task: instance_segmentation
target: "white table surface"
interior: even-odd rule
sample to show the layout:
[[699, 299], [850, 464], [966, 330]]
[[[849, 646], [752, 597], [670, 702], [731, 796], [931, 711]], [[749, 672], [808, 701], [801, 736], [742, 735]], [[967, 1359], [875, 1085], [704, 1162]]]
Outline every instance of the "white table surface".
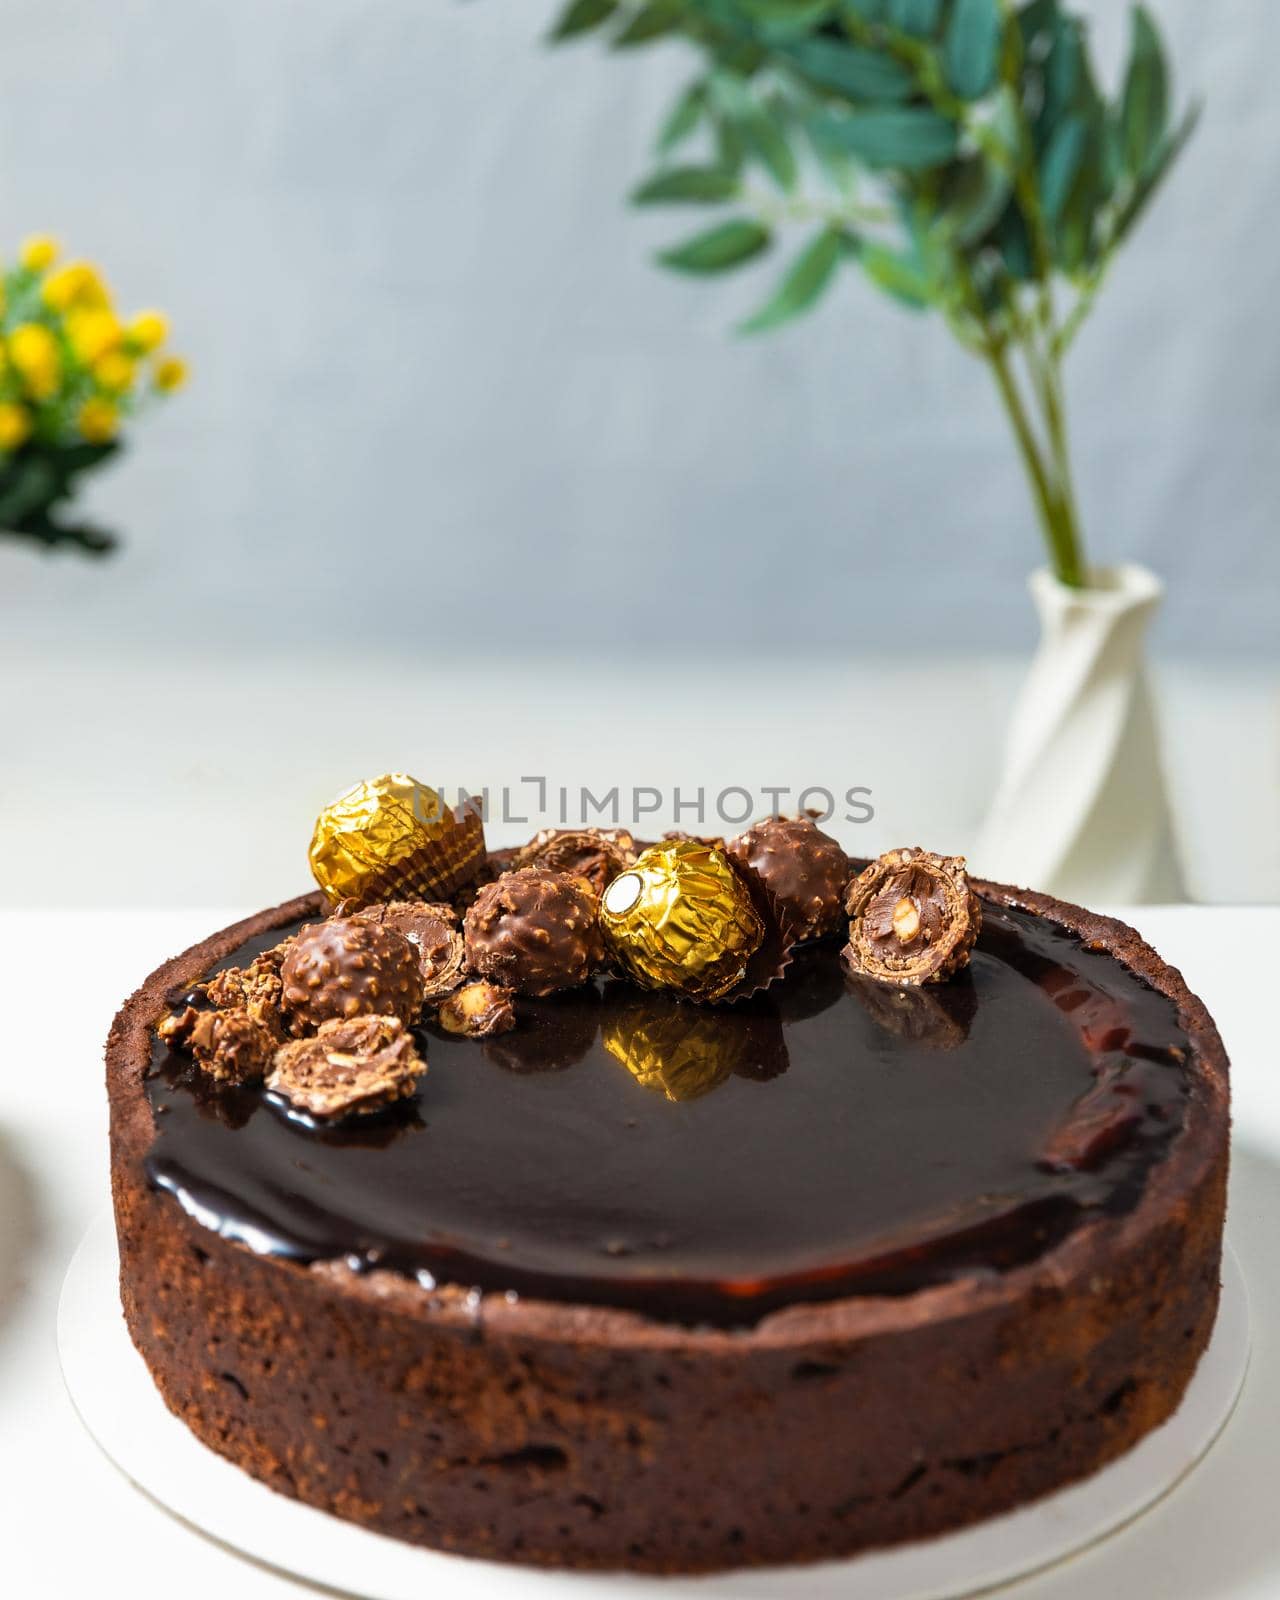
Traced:
[[[282, 1600], [313, 1592], [243, 1561], [166, 1516], [117, 1474], [80, 1427], [62, 1387], [55, 1344], [55, 1313], [64, 1268], [86, 1226], [107, 1198], [107, 1115], [102, 1080], [102, 1044], [115, 1006], [159, 961], [233, 918], [234, 910], [0, 912], [0, 962], [7, 1002], [0, 1102], [0, 1593], [17, 1597], [183, 1596], [183, 1600]], [[1276, 1502], [1280, 1448], [1280, 1068], [1270, 1017], [1276, 985], [1270, 971], [1280, 940], [1280, 908], [1147, 908], [1133, 919], [1170, 960], [1179, 965], [1216, 1016], [1233, 1061], [1236, 1127], [1229, 1227], [1250, 1287], [1255, 1330], [1252, 1365], [1238, 1411], [1209, 1457], [1172, 1495], [1132, 1527], [1061, 1568], [1001, 1592], [1022, 1600], [1265, 1600], [1280, 1596], [1280, 1520]]]

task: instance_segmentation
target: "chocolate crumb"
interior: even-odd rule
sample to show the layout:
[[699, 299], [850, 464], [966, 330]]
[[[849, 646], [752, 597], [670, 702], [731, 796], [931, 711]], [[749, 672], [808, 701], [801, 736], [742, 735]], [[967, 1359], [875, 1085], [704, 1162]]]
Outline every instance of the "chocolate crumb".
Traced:
[[221, 1082], [241, 1084], [260, 1079], [269, 1067], [279, 1043], [277, 1034], [260, 1023], [242, 1007], [198, 1012], [187, 1035], [187, 1044], [196, 1062], [208, 1075]]
[[486, 1037], [509, 1031], [515, 1026], [514, 997], [509, 989], [482, 980], [468, 983], [444, 1000], [438, 1012], [439, 1023], [447, 1032], [472, 1037]]

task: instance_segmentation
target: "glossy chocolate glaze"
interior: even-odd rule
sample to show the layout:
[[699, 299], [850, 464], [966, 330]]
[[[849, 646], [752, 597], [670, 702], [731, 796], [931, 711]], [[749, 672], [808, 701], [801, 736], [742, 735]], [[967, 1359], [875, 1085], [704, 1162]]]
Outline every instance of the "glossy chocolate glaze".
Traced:
[[[858, 1294], [902, 1294], [964, 1274], [993, 1273], [1036, 1257], [1092, 1214], [1127, 1210], [1184, 1116], [1186, 1043], [1171, 1002], [1111, 958], [1041, 917], [991, 905], [969, 970], [944, 985], [900, 992], [846, 979], [835, 940], [802, 949], [782, 983], [744, 1007], [700, 1008], [611, 982], [545, 1001], [521, 1001], [517, 1031], [485, 1042], [423, 1031], [429, 1070], [416, 1097], [381, 1115], [326, 1129], [307, 1126], [259, 1089], [220, 1089], [158, 1043], [148, 1089], [158, 1122], [147, 1175], [206, 1225], [255, 1249], [305, 1261], [345, 1257], [357, 1271], [377, 1265], [441, 1284], [624, 1307], [675, 1320], [741, 1326], [784, 1304]], [[275, 936], [246, 944], [223, 965], [241, 964]]]

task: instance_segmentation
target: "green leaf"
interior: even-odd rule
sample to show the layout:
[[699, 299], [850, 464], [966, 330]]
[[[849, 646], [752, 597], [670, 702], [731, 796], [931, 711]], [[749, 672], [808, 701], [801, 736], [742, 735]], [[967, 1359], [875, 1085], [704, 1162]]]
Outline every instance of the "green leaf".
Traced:
[[1143, 6], [1136, 6], [1132, 14], [1132, 37], [1130, 58], [1123, 93], [1121, 118], [1126, 166], [1131, 174], [1143, 175], [1148, 163], [1159, 149], [1167, 131], [1168, 105], [1167, 71], [1158, 34], [1150, 15]]
[[1055, 223], [1062, 214], [1084, 157], [1088, 136], [1088, 129], [1082, 118], [1072, 115], [1061, 122], [1052, 135], [1040, 165], [1039, 179], [1042, 209], [1049, 224]]
[[942, 9], [942, 0], [888, 0], [888, 19], [893, 26], [907, 33], [922, 37], [932, 36], [938, 25]]
[[1147, 172], [1138, 182], [1118, 215], [1113, 229], [1112, 242], [1117, 245], [1130, 231], [1145, 211], [1198, 124], [1201, 108], [1197, 105], [1191, 108], [1177, 128], [1163, 142], [1155, 156], [1149, 163]]
[[746, 144], [739, 125], [723, 115], [715, 120], [715, 135], [717, 164], [722, 170], [738, 174], [745, 164], [747, 155]]
[[765, 25], [770, 37], [781, 38], [807, 31], [828, 16], [834, 8], [835, 0], [739, 0], [741, 10], [754, 20]]
[[859, 252], [859, 258], [868, 277], [879, 287], [901, 303], [913, 309], [923, 309], [931, 303], [931, 283], [923, 263], [915, 252], [896, 251], [882, 244], [873, 242], [864, 245]]
[[817, 301], [828, 286], [846, 247], [846, 240], [840, 228], [829, 227], [818, 234], [794, 261], [771, 298], [757, 313], [739, 327], [739, 333], [753, 333], [768, 331], [809, 310]]
[[1002, 37], [1002, 19], [999, 0], [954, 0], [944, 40], [943, 57], [947, 79], [955, 93], [965, 99], [978, 99], [992, 87], [997, 74]]
[[894, 101], [906, 99], [913, 91], [913, 80], [907, 69], [890, 56], [825, 37], [813, 37], [791, 45], [783, 53], [810, 81], [823, 87], [837, 90], [855, 100]]
[[[798, 179], [798, 168], [779, 115], [758, 101], [746, 81], [735, 73], [719, 70], [710, 78], [709, 88], [723, 123], [730, 125], [742, 148], [737, 157], [738, 166], [746, 154], [751, 154], [760, 162], [784, 191], [792, 191]], [[721, 166], [733, 167], [735, 162], [722, 160]]]
[[735, 219], [721, 224], [688, 240], [684, 243], [659, 253], [656, 259], [661, 264], [675, 270], [693, 274], [713, 273], [733, 268], [762, 253], [771, 243], [771, 234], [762, 224], [746, 219]]
[[797, 163], [785, 133], [779, 123], [762, 108], [757, 114], [741, 124], [743, 133], [752, 151], [782, 189], [788, 193], [795, 188], [799, 176]]
[[992, 241], [1000, 253], [1005, 273], [1016, 282], [1027, 282], [1033, 280], [1035, 275], [1029, 235], [1025, 219], [1016, 201], [1011, 200], [992, 235]]
[[672, 168], [655, 174], [631, 192], [630, 201], [635, 205], [675, 202], [722, 203], [736, 197], [740, 187], [737, 175], [716, 167], [685, 166]]
[[958, 243], [964, 247], [972, 247], [984, 238], [997, 223], [1009, 201], [1013, 184], [1011, 172], [1004, 164], [976, 156], [954, 167], [941, 198], [945, 217], [951, 227]]
[[656, 148], [659, 154], [668, 154], [676, 148], [695, 131], [704, 114], [706, 105], [704, 84], [699, 79], [689, 86], [679, 97], [671, 108], [659, 131], [656, 142]]
[[551, 30], [550, 37], [554, 43], [579, 35], [595, 28], [610, 18], [618, 9], [618, 0], [570, 0]]
[[814, 119], [820, 126], [819, 136], [859, 158], [872, 168], [898, 167], [910, 171], [921, 171], [941, 165], [954, 158], [958, 145], [958, 129], [953, 122], [933, 111], [922, 108], [909, 107], [866, 110], [843, 116], [827, 115]]
[[675, 31], [685, 19], [686, 9], [683, 0], [648, 0], [611, 42], [614, 48], [629, 48], [644, 44]]

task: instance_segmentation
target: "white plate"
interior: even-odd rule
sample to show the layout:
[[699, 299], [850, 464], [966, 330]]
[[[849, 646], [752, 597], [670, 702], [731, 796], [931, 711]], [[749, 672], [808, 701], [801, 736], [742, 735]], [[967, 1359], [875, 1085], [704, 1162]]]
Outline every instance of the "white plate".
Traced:
[[570, 1591], [578, 1600], [694, 1596], [707, 1600], [944, 1600], [985, 1590], [1052, 1565], [1122, 1527], [1174, 1488], [1208, 1450], [1229, 1419], [1244, 1380], [1249, 1354], [1248, 1299], [1240, 1267], [1229, 1247], [1224, 1253], [1222, 1302], [1210, 1344], [1176, 1415], [1119, 1460], [1088, 1480], [1022, 1509], [958, 1533], [838, 1563], [740, 1571], [706, 1577], [652, 1578], [620, 1574], [551, 1572], [486, 1562], [413, 1547], [367, 1531], [272, 1492], [202, 1445], [165, 1407], [126, 1331], [118, 1300], [118, 1264], [112, 1219], [104, 1215], [87, 1233], [68, 1270], [59, 1306], [58, 1343], [65, 1382], [78, 1415], [107, 1456], [146, 1495], [196, 1529], [265, 1566], [360, 1600], [420, 1600], [431, 1594], [454, 1600], [536, 1600]]

